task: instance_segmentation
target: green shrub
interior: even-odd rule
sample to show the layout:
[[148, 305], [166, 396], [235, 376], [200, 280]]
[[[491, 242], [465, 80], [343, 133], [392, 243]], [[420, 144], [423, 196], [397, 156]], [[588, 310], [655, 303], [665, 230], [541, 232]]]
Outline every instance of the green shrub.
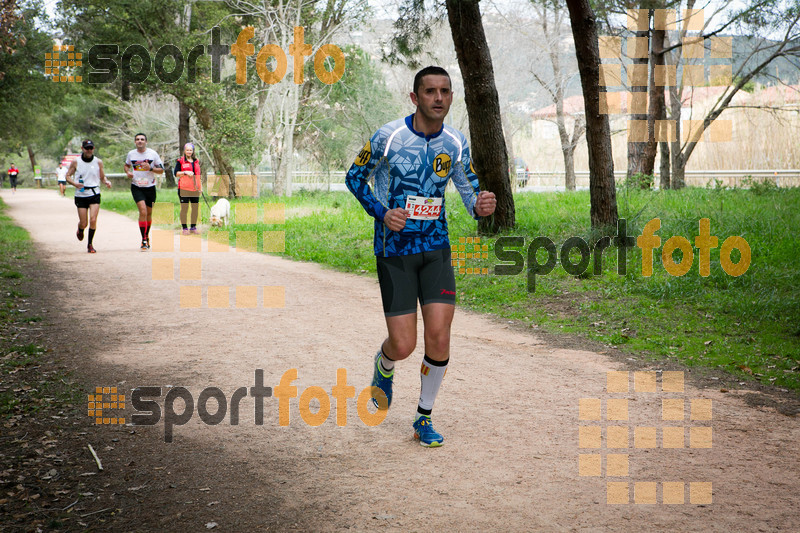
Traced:
[[651, 189], [653, 185], [655, 180], [654, 175], [646, 174], [642, 173], [638, 173], [631, 176], [626, 177], [624, 184], [624, 187], [630, 189]]

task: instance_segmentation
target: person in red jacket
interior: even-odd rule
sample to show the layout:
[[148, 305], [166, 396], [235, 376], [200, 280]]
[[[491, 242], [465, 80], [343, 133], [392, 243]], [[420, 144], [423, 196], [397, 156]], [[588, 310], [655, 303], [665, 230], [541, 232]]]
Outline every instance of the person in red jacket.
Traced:
[[10, 186], [12, 190], [12, 194], [16, 193], [17, 183], [17, 179], [19, 172], [16, 166], [12, 163], [8, 171], [9, 180], [10, 182]]
[[[177, 160], [175, 168], [174, 174], [178, 180], [178, 193], [181, 205], [180, 216], [183, 234], [194, 234], [198, 233], [196, 226], [198, 215], [199, 199], [201, 188], [200, 164], [194, 153], [195, 149], [193, 143], [186, 143], [183, 149], [184, 155]], [[191, 227], [187, 229], [187, 213], [189, 205], [191, 203]]]

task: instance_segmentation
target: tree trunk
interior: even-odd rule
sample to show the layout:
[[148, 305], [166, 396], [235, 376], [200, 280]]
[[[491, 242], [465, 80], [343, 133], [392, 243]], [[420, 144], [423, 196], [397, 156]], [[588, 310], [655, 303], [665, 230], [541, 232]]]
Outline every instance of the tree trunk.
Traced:
[[179, 121], [178, 126], [180, 155], [183, 156], [183, 147], [189, 142], [190, 134], [190, 109], [184, 102], [179, 100]]
[[680, 151], [676, 152], [673, 148], [672, 153], [672, 163], [671, 184], [671, 188], [676, 189], [680, 189], [685, 187], [685, 160], [682, 153]]
[[[671, 142], [671, 189], [681, 189], [685, 187], [685, 169], [686, 159], [683, 154], [681, 144], [681, 136], [683, 83], [676, 80], [676, 85], [669, 88], [670, 98], [670, 120], [674, 121], [675, 125], [675, 140]], [[671, 65], [678, 65], [681, 60], [681, 56], [682, 48], [678, 47], [665, 58], [665, 62]], [[681, 41], [685, 38], [687, 31], [687, 25], [684, 24], [678, 37]], [[696, 0], [687, 0], [686, 9], [688, 11], [692, 10]]]
[[[263, 90], [258, 92], [256, 109], [254, 117], [254, 133], [255, 137], [259, 142], [263, 141], [263, 123], [264, 119], [265, 105], [267, 98], [267, 91]], [[258, 166], [261, 162], [263, 155], [263, 148], [258, 156], [258, 159], [251, 162], [249, 166], [251, 174], [258, 176]], [[256, 180], [258, 184], [258, 178]]]
[[[565, 190], [575, 190], [576, 186], [574, 170], [574, 161], [573, 157], [575, 146], [579, 137], [584, 133], [579, 116], [574, 116], [575, 120], [572, 139], [566, 131], [564, 107], [564, 90], [566, 83], [560, 63], [560, 55], [563, 12], [563, 8], [556, 3], [551, 6], [546, 2], [542, 2], [536, 10], [540, 20], [542, 29], [548, 49], [548, 53], [553, 73], [554, 88], [550, 89], [534, 72], [534, 76], [549, 93], [556, 107], [556, 123], [559, 134], [565, 170]], [[548, 21], [548, 7], [552, 7], [554, 23], [552, 29]]]
[[562, 155], [564, 160], [565, 170], [565, 188], [570, 191], [574, 191], [576, 187], [575, 181], [574, 166], [572, 155], [573, 150], [571, 146], [569, 135], [566, 130], [565, 120], [563, 110], [563, 100], [559, 100], [556, 104], [556, 115], [557, 124], [561, 145]]
[[498, 95], [495, 84], [492, 62], [482, 23], [478, 0], [446, 0], [449, 22], [461, 73], [464, 81], [465, 99], [470, 125], [470, 140], [473, 158], [482, 189], [496, 193], [497, 205], [494, 215], [479, 220], [478, 231], [485, 233], [495, 233], [515, 226], [515, 206], [508, 171], [507, 151], [503, 133]]
[[163, 172], [164, 179], [164, 188], [173, 188], [177, 187], [177, 183], [175, 177], [173, 173], [174, 169], [172, 165], [168, 164], [164, 164], [164, 174]]
[[648, 115], [648, 141], [644, 152], [643, 173], [653, 176], [658, 146], [656, 131], [656, 120], [663, 120], [665, 115], [665, 87], [655, 85], [655, 73], [657, 66], [664, 66], [664, 52], [665, 30], [653, 30], [652, 34], [651, 51], [649, 93], [650, 109]]
[[32, 173], [35, 177], [35, 172], [36, 162], [35, 155], [30, 145], [26, 145], [27, 150], [30, 162]]
[[565, 177], [567, 183], [572, 183], [574, 191], [576, 182], [574, 167], [574, 153], [578, 143], [579, 138], [585, 133], [585, 123], [583, 119], [580, 115], [575, 115], [575, 119], [572, 136], [567, 150], [563, 153], [565, 161]]
[[511, 183], [511, 187], [512, 191], [516, 189], [518, 185], [520, 176], [517, 175], [516, 170], [516, 157], [513, 142], [514, 131], [506, 117], [501, 115], [501, 121], [503, 126], [504, 138], [508, 152], [509, 172]]
[[[675, 139], [670, 142], [670, 159], [671, 165], [670, 188], [675, 189], [680, 189], [685, 186], [684, 177], [684, 162], [681, 150], [681, 110], [682, 106], [681, 97], [681, 87], [679, 85], [669, 87], [670, 99], [670, 115], [669, 119], [675, 124]], [[677, 59], [675, 54], [670, 54], [668, 64], [677, 64]]]
[[[223, 150], [217, 146], [212, 146], [211, 150], [212, 164], [217, 174], [227, 175], [229, 179], [228, 198], [236, 198], [236, 183], [235, 172], [233, 167], [228, 160]], [[209, 110], [204, 107], [199, 107], [193, 109], [201, 128], [207, 132], [211, 130], [213, 126], [213, 119]]]
[[[553, 70], [556, 87], [555, 91], [556, 121], [560, 139], [563, 159], [565, 166], [565, 190], [575, 191], [575, 182], [574, 167], [571, 156], [573, 150], [570, 150], [571, 142], [566, 129], [564, 107], [564, 82], [559, 59], [559, 49], [556, 44], [555, 46], [550, 46], [548, 50]], [[548, 35], [547, 22], [547, 13], [545, 8], [543, 15], [543, 28], [548, 41], [552, 43], [552, 38]], [[556, 33], [559, 33], [560, 25], [555, 28]]]
[[[669, 190], [671, 181], [670, 176], [670, 150], [668, 141], [659, 143], [661, 153], [660, 166], [660, 190]], [[666, 117], [665, 113], [663, 113], [665, 119]]]
[[292, 196], [293, 182], [292, 184], [293, 162], [294, 142], [295, 132], [299, 110], [299, 87], [296, 83], [291, 83], [286, 101], [287, 110], [283, 133], [282, 151], [279, 168], [275, 178], [273, 193], [279, 195]]
[[[179, 148], [178, 146], [179, 157], [184, 156], [184, 146], [189, 142], [189, 128], [190, 110], [188, 106], [183, 102], [181, 98], [176, 96], [178, 100], [179, 113], [178, 122]], [[166, 186], [172, 188], [177, 186], [177, 182], [171, 168], [169, 166], [165, 168], [165, 182]], [[195, 148], [195, 157], [198, 157], [198, 155]]]
[[229, 181], [228, 198], [237, 198], [235, 173], [234, 169], [225, 156], [222, 150], [215, 145], [212, 149], [212, 156], [214, 160], [214, 166], [218, 173], [226, 175], [229, 177]]
[[587, 144], [589, 155], [590, 183], [590, 214], [592, 228], [615, 228], [618, 217], [613, 163], [608, 115], [600, 114], [599, 67], [600, 63], [596, 17], [587, 0], [567, 0], [580, 75], [585, 107]]
[[[659, 143], [660, 149], [660, 182], [659, 186], [661, 190], [666, 190], [671, 188], [671, 153], [669, 141], [663, 141]], [[666, 96], [664, 96], [664, 102], [662, 106], [661, 112], [658, 118], [661, 120], [667, 120], [667, 113]], [[665, 32], [661, 38], [662, 44], [662, 49], [669, 45], [669, 40]], [[660, 54], [664, 65], [667, 64], [671, 55], [669, 52]], [[672, 100], [672, 92], [674, 88], [670, 85], [669, 89], [664, 88], [664, 94], [669, 90]]]
[[[643, 94], [647, 95], [648, 84], [646, 74], [644, 79], [636, 79], [638, 75], [629, 76], [627, 81], [632, 98], [632, 109], [629, 109], [629, 121], [648, 121], [647, 135], [650, 135], [650, 116], [646, 109], [640, 109], [641, 101], [637, 101]], [[642, 141], [637, 139], [632, 141], [629, 137], [627, 145], [628, 155], [627, 178], [629, 178], [637, 174], [652, 174], [652, 167], [648, 173], [645, 163], [645, 156], [648, 140]], [[648, 54], [644, 53], [644, 57], [632, 57], [632, 69], [628, 72], [646, 72], [646, 70], [635, 70], [636, 65], [647, 67], [649, 61]], [[650, 29], [633, 33], [636, 38], [644, 38], [648, 40], [648, 47], [636, 46], [636, 52], [646, 52], [649, 48]], [[649, 27], [649, 14], [648, 16], [648, 29]], [[642, 179], [643, 184], [648, 183]]]

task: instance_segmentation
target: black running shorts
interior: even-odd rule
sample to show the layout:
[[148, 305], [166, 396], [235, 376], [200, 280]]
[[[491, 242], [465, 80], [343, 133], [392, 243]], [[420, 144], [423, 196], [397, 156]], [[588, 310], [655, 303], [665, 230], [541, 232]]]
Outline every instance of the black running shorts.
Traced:
[[102, 196], [98, 193], [92, 196], [88, 197], [74, 197], [74, 201], [75, 205], [79, 208], [88, 209], [90, 205], [95, 204], [101, 204], [100, 196]]
[[417, 312], [417, 299], [423, 306], [430, 303], [444, 303], [455, 305], [455, 279], [451, 261], [451, 252], [449, 248], [402, 256], [384, 257], [376, 256], [377, 270], [385, 316], [397, 316]]
[[131, 186], [131, 190], [134, 201], [137, 203], [144, 200], [146, 207], [152, 207], [156, 200], [156, 186], [146, 187], [139, 187], [132, 184]]

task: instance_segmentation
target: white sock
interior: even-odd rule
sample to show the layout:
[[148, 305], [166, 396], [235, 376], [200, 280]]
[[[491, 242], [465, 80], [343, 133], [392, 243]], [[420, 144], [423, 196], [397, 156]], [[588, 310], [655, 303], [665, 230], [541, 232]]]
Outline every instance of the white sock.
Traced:
[[388, 374], [393, 371], [395, 365], [395, 361], [390, 359], [383, 353], [381, 348], [380, 352], [379, 363], [384, 373]]
[[430, 416], [433, 406], [444, 376], [446, 372], [449, 359], [441, 362], [435, 361], [425, 355], [421, 368], [421, 391], [415, 420], [422, 416]]

